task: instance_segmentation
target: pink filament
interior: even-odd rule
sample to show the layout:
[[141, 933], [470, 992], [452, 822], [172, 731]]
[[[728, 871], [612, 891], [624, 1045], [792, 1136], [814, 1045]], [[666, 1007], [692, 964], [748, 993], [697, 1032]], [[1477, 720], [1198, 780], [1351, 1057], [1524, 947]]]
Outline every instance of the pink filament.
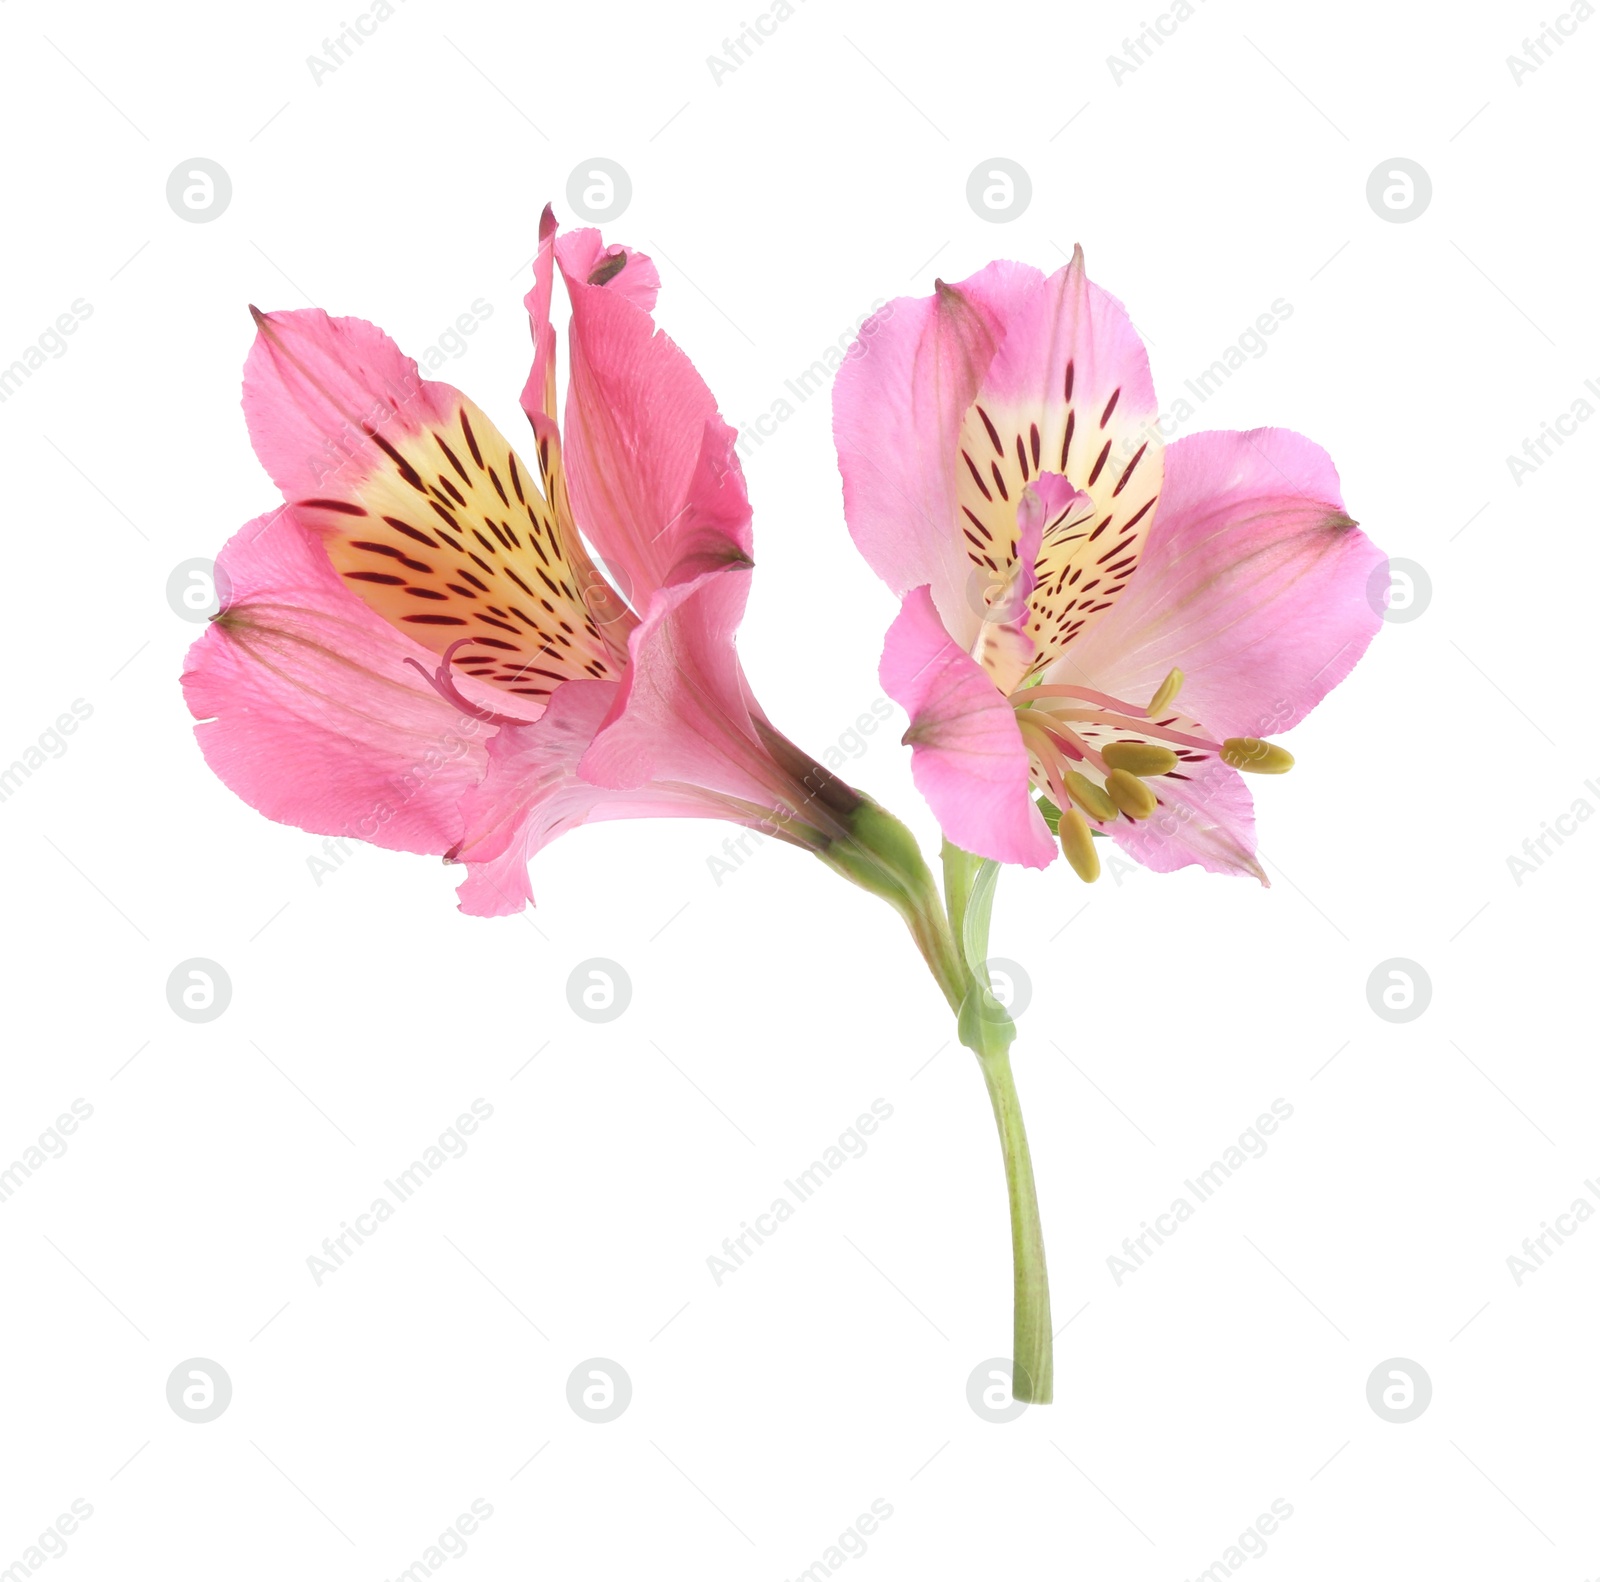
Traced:
[[1041, 698], [1067, 698], [1086, 702], [1099, 707], [1137, 718], [1147, 718], [1146, 711], [1142, 706], [1130, 704], [1094, 689], [1058, 684], [1044, 684], [1024, 689], [1013, 695], [1012, 702], [1020, 706]]
[[1199, 737], [1154, 724], [1145, 719], [1131, 718], [1105, 711], [1069, 716], [1085, 723], [1101, 723], [1128, 730], [1139, 735], [1153, 737], [1180, 745], [1211, 752], [1221, 752], [1221, 744]]
[[[1101, 755], [1080, 737], [1057, 721], [1046, 724], [1043, 716], [1024, 710], [1018, 713], [1019, 726], [1044, 738], [1055, 751], [1050, 757], [1054, 759], [1066, 758], [1077, 761], [1087, 761], [1102, 775], [1109, 773]], [[1041, 761], [1048, 763], [1052, 760], [1040, 753]]]

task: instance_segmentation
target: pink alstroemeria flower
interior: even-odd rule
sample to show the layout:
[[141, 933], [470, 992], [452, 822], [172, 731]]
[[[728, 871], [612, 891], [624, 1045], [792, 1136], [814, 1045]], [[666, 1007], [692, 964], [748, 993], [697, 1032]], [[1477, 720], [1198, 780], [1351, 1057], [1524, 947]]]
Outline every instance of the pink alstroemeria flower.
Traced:
[[880, 673], [887, 692], [909, 712], [914, 777], [953, 845], [985, 858], [1043, 868], [1060, 848], [1085, 880], [1099, 874], [1091, 828], [1160, 872], [1197, 862], [1210, 871], [1267, 877], [1256, 859], [1251, 798], [1238, 771], [1283, 772], [1293, 759], [1260, 737], [1294, 726], [1356, 663], [1381, 622], [1367, 584], [1384, 557], [1344, 511], [1335, 467], [1321, 447], [1287, 429], [1198, 433], [1164, 446], [1145, 348], [1120, 303], [1088, 280], [1081, 252], [1049, 278], [1025, 265], [999, 261], [928, 298], [895, 300], [869, 322], [835, 380], [834, 423], [849, 531], [863, 554], [904, 603], [888, 634]]
[[[826, 854], [860, 800], [775, 732], [751, 696], [732, 643], [748, 595], [752, 518], [730, 428], [688, 357], [652, 323], [659, 276], [649, 258], [583, 229], [560, 237], [547, 208], [528, 299], [536, 355], [521, 402], [534, 431], [529, 461], [518, 456], [482, 411], [452, 386], [423, 379], [415, 363], [371, 323], [312, 310], [262, 314], [245, 370], [244, 407], [254, 448], [286, 503], [236, 533], [216, 562], [222, 609], [190, 653], [183, 684], [205, 758], [226, 784], [265, 815], [307, 830], [465, 863], [461, 910], [485, 916], [518, 911], [530, 900], [527, 859], [553, 836], [587, 821], [639, 816], [721, 817]], [[564, 432], [557, 428], [551, 293], [558, 266], [571, 301], [571, 369]]]

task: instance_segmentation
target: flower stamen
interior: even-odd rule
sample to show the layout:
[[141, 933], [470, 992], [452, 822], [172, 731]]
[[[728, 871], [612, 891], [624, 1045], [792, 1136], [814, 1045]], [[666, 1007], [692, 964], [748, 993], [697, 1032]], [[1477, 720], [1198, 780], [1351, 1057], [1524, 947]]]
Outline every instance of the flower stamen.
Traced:
[[1102, 823], [1114, 822], [1119, 811], [1115, 804], [1102, 788], [1079, 772], [1069, 771], [1063, 778], [1064, 787], [1073, 802], [1090, 816]]
[[1100, 862], [1090, 827], [1075, 807], [1062, 806], [1058, 827], [1058, 838], [1064, 856], [1079, 878], [1086, 883], [1093, 883], [1100, 875]]
[[1145, 820], [1155, 811], [1157, 800], [1155, 793], [1137, 776], [1124, 769], [1113, 769], [1106, 777], [1106, 792], [1121, 811], [1136, 820]]
[[1281, 774], [1293, 767], [1294, 759], [1287, 750], [1276, 744], [1250, 737], [1235, 737], [1223, 742], [1220, 755], [1223, 762], [1238, 770], [1255, 773]]
[[1114, 769], [1124, 770], [1138, 777], [1162, 776], [1177, 767], [1179, 761], [1176, 754], [1169, 749], [1153, 743], [1121, 741], [1107, 743], [1101, 751], [1104, 761]]
[[[1182, 670], [1172, 668], [1143, 707], [1086, 686], [1058, 683], [1018, 687], [1008, 696], [1033, 765], [1032, 778], [1057, 806], [1056, 835], [1062, 854], [1081, 879], [1091, 883], [1100, 873], [1091, 827], [1148, 820], [1163, 803], [1155, 783], [1167, 775], [1188, 779], [1180, 770], [1193, 764], [1201, 754], [1212, 755], [1233, 769], [1259, 773], [1286, 773], [1294, 758], [1278, 745], [1255, 738], [1231, 737], [1221, 742], [1173, 727], [1181, 715], [1168, 711], [1185, 682]], [[1116, 733], [1118, 739], [1099, 741], [1105, 730]]]
[[1030, 687], [1012, 695], [1013, 706], [1025, 706], [1035, 700], [1050, 699], [1070, 699], [1133, 717], [1143, 717], [1146, 711], [1140, 705], [1132, 704], [1091, 688], [1053, 683]]
[[1221, 753], [1223, 744], [1209, 739], [1174, 730], [1170, 726], [1153, 724], [1144, 720], [1102, 710], [1089, 711], [1079, 710], [1056, 716], [1053, 709], [1050, 718], [1086, 724], [1098, 723], [1134, 732], [1142, 736], [1153, 736], [1180, 746], [1213, 753]]
[[1063, 757], [1076, 761], [1091, 757], [1092, 751], [1082, 739], [1051, 717], [1020, 710], [1017, 717], [1019, 727], [1044, 741], [1052, 750], [1051, 758]]
[[1146, 715], [1152, 718], [1167, 709], [1176, 698], [1184, 682], [1184, 675], [1181, 669], [1173, 668], [1162, 682], [1146, 707]]

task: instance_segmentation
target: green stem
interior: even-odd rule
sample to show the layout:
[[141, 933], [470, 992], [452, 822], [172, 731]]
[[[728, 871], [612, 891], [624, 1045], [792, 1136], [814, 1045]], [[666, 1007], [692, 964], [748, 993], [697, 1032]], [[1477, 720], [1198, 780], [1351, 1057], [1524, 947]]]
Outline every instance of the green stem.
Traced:
[[812, 846], [826, 865], [888, 901], [900, 913], [957, 1018], [960, 1041], [977, 1054], [1000, 1136], [1011, 1220], [1014, 1279], [1013, 1397], [1021, 1402], [1049, 1403], [1053, 1392], [1052, 1330], [1046, 1259], [1030, 1153], [1009, 1057], [1016, 1030], [1009, 1014], [991, 992], [986, 965], [991, 908], [999, 867], [945, 842], [941, 853], [946, 892], [941, 905], [938, 888], [915, 840], [906, 827], [873, 802], [852, 791], [833, 808], [840, 832]]
[[962, 938], [977, 865], [972, 855], [944, 839], [941, 846], [941, 863], [943, 872], [948, 920], [953, 934], [958, 940]]
[[972, 983], [959, 1015], [962, 1041], [977, 1054], [1000, 1136], [1011, 1220], [1014, 1282], [1013, 1397], [1020, 1401], [1045, 1404], [1053, 1399], [1053, 1341], [1046, 1257], [1030, 1152], [1008, 1051], [1015, 1037], [1015, 1025], [989, 989], [986, 965], [990, 917], [998, 867], [944, 842], [942, 854], [950, 925], [960, 942]]
[[1053, 1337], [1046, 1257], [1029, 1147], [1007, 1049], [978, 1055], [1001, 1140], [1007, 1185], [1012, 1235], [1014, 1299], [1012, 1394], [1016, 1400], [1044, 1404], [1053, 1398]]

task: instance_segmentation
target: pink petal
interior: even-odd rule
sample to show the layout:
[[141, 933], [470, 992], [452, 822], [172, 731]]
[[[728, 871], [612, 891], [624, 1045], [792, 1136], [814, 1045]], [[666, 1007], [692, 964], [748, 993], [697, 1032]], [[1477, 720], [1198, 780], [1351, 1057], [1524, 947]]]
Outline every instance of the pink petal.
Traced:
[[245, 364], [243, 404], [251, 439], [260, 460], [288, 502], [333, 494], [356, 484], [386, 460], [372, 436], [379, 431], [392, 443], [446, 417], [454, 391], [423, 379], [414, 363], [376, 326], [357, 318], [331, 318], [319, 308], [260, 315], [254, 308], [259, 332]]
[[460, 808], [467, 832], [457, 856], [470, 871], [457, 892], [461, 910], [472, 915], [497, 916], [519, 912], [532, 898], [527, 866], [532, 856], [559, 835], [588, 822], [621, 818], [681, 816], [711, 817], [717, 810], [690, 788], [649, 788], [621, 792], [593, 785], [580, 778], [577, 766], [614, 702], [615, 683], [572, 680], [556, 690], [544, 715], [536, 723], [503, 727], [488, 744], [486, 777], [462, 798]]
[[553, 288], [555, 221], [551, 207], [546, 205], [540, 220], [539, 245], [535, 259], [534, 283], [524, 299], [535, 349], [533, 365], [521, 397], [523, 409], [539, 435], [546, 422], [553, 427], [556, 419], [555, 392], [555, 333], [549, 318]]
[[318, 541], [282, 508], [243, 527], [217, 557], [218, 581], [230, 589], [226, 607], [189, 651], [182, 681], [200, 746], [213, 770], [235, 793], [268, 817], [319, 834], [355, 837], [389, 849], [440, 854], [456, 843], [463, 830], [456, 802], [483, 772], [488, 726], [447, 704], [405, 660], [412, 657], [432, 668], [435, 659], [354, 598], [335, 575]]
[[903, 739], [913, 747], [913, 777], [949, 839], [965, 850], [998, 861], [1045, 867], [1057, 855], [1054, 840], [1031, 798], [1029, 759], [1011, 706], [982, 668], [953, 642], [943, 626], [927, 586], [911, 590], [888, 633], [879, 672], [886, 693], [906, 709], [911, 723]]
[[1156, 403], [1144, 347], [1120, 303], [1089, 281], [1080, 252], [1016, 307], [960, 431], [955, 496], [967, 542], [981, 560], [1003, 559], [1010, 545], [1019, 497], [1042, 471], [1062, 474], [1084, 497], [1067, 519], [1053, 513], [1037, 559], [1039, 591], [1032, 608], [1041, 650], [1036, 666], [1042, 670], [1105, 618], [1135, 573], [1161, 487], [1163, 446], [1155, 425]]
[[1143, 563], [1114, 610], [1068, 655], [1056, 680], [1091, 684], [1137, 703], [1150, 695], [1173, 666], [1186, 674], [1179, 704], [1221, 736], [1265, 736], [1296, 724], [1353, 667], [1382, 622], [1366, 584], [1385, 557], [1345, 514], [1334, 464], [1320, 447], [1290, 430], [1262, 429], [1249, 432], [1208, 432], [1185, 437], [1167, 450], [1167, 477]]
[[1016, 557], [1002, 561], [998, 581], [992, 573], [982, 583], [988, 604], [978, 635], [968, 649], [1001, 693], [1009, 695], [1023, 679], [1038, 654], [1029, 602], [1038, 584], [1037, 570], [1042, 536], [1047, 524], [1059, 520], [1079, 502], [1087, 504], [1089, 499], [1060, 474], [1038, 473], [1022, 490], [1016, 506]]
[[[684, 539], [700, 531], [688, 506], [709, 422], [723, 426], [713, 396], [684, 352], [654, 325], [645, 303], [654, 299], [657, 277], [647, 258], [621, 249], [598, 255], [598, 233], [583, 230], [560, 238], [556, 250], [572, 305], [570, 332], [571, 376], [567, 399], [564, 447], [575, 515], [603, 561], [620, 575], [624, 591], [639, 608], [664, 584], [682, 556]], [[723, 467], [722, 487], [740, 502], [725, 509], [730, 520], [743, 511], [745, 523], [734, 531], [744, 555], [749, 553], [748, 507], [742, 474], [731, 448]], [[621, 258], [623, 267], [613, 274], [607, 261]]]
[[1038, 564], [1043, 533], [1046, 525], [1089, 504], [1089, 497], [1079, 490], [1064, 476], [1053, 472], [1038, 473], [1023, 489], [1016, 510], [1016, 556], [1007, 563], [1012, 574], [1004, 594], [991, 602], [987, 620], [1014, 620], [1024, 615], [1029, 601], [1039, 583]]
[[940, 282], [933, 297], [895, 299], [869, 318], [834, 378], [833, 424], [849, 530], [860, 552], [897, 595], [926, 584], [951, 631], [969, 644], [981, 617], [981, 597], [973, 598], [973, 568], [960, 529], [956, 494], [960, 428], [1013, 312], [1042, 284], [1039, 272], [1027, 266], [998, 261], [953, 287]]
[[[541, 411], [532, 414], [551, 442], [534, 466], [519, 460], [486, 415], [451, 385], [418, 381], [407, 403], [389, 403], [379, 387], [413, 365], [372, 326], [311, 312], [266, 315], [246, 369], [246, 408], [259, 451], [284, 484], [298, 520], [314, 531], [347, 587], [378, 614], [440, 656], [451, 649], [463, 691], [489, 690], [494, 711], [536, 718], [554, 681], [612, 673], [613, 645], [594, 620], [614, 621], [624, 609], [592, 566], [577, 532], [569, 529], [559, 488], [553, 505], [544, 491], [560, 466], [551, 422]], [[325, 422], [325, 445], [347, 457], [343, 470], [317, 479], [314, 494], [293, 490], [306, 437]], [[341, 423], [337, 412], [364, 398], [367, 415], [359, 429]], [[343, 392], [333, 406], [321, 398], [323, 391]]]
[[554, 398], [555, 336], [550, 317], [555, 256], [559, 247], [565, 271], [587, 283], [598, 268], [610, 273], [612, 289], [632, 300], [647, 313], [653, 312], [660, 279], [649, 257], [618, 245], [604, 247], [598, 230], [584, 229], [566, 235], [557, 243], [557, 226], [552, 207], [547, 204], [541, 216], [533, 286], [524, 299], [535, 347], [534, 364], [522, 396], [522, 406], [542, 438], [546, 431], [543, 418], [554, 422], [557, 416]]
[[1148, 820], [1132, 823], [1122, 818], [1109, 831], [1122, 849], [1152, 871], [1169, 872], [1197, 863], [1209, 872], [1257, 878], [1264, 887], [1270, 883], [1255, 855], [1253, 802], [1243, 776], [1212, 757], [1187, 783], [1179, 784], [1164, 776], [1149, 782], [1162, 803]]
[[496, 917], [516, 915], [534, 900], [527, 863], [531, 852], [516, 842], [492, 859], [467, 864], [467, 876], [457, 887], [458, 910], [469, 916]]
[[[630, 300], [646, 314], [653, 314], [660, 288], [659, 274], [652, 260], [643, 253], [620, 244], [604, 245], [599, 229], [581, 228], [564, 234], [556, 245], [561, 268], [568, 280], [604, 285], [614, 293]], [[592, 280], [596, 273], [605, 276], [599, 283]]]
[[[1081, 249], [1075, 249], [1073, 259], [1020, 301], [1006, 319], [1004, 337], [984, 373], [978, 400], [1003, 408], [1078, 410], [1081, 437], [1088, 455], [1093, 456], [1113, 431], [1148, 422], [1158, 409], [1145, 349], [1121, 302], [1088, 279]], [[1044, 435], [1045, 465], [1058, 465], [1061, 434]], [[1073, 365], [1071, 395], [1066, 394], [1066, 369]], [[1115, 408], [1105, 413], [1112, 396], [1120, 391]], [[1072, 458], [1080, 454], [1075, 441]]]
[[782, 804], [791, 812], [800, 794], [763, 745], [757, 723], [765, 719], [753, 702], [734, 649], [734, 635], [745, 609], [751, 564], [742, 545], [748, 542], [748, 503], [732, 469], [734, 430], [714, 419], [706, 424], [701, 455], [688, 495], [681, 559], [667, 574], [630, 638], [630, 664], [610, 713], [581, 767], [587, 779], [615, 788], [636, 787], [653, 780], [686, 781], [766, 806]]
[[758, 715], [731, 647], [731, 636], [748, 592], [748, 568], [725, 567], [679, 585], [670, 595], [660, 596], [630, 638], [630, 667], [611, 715], [582, 764], [583, 775], [595, 783], [618, 789], [638, 787], [657, 780], [687, 781], [765, 805], [788, 798], [754, 725]]

